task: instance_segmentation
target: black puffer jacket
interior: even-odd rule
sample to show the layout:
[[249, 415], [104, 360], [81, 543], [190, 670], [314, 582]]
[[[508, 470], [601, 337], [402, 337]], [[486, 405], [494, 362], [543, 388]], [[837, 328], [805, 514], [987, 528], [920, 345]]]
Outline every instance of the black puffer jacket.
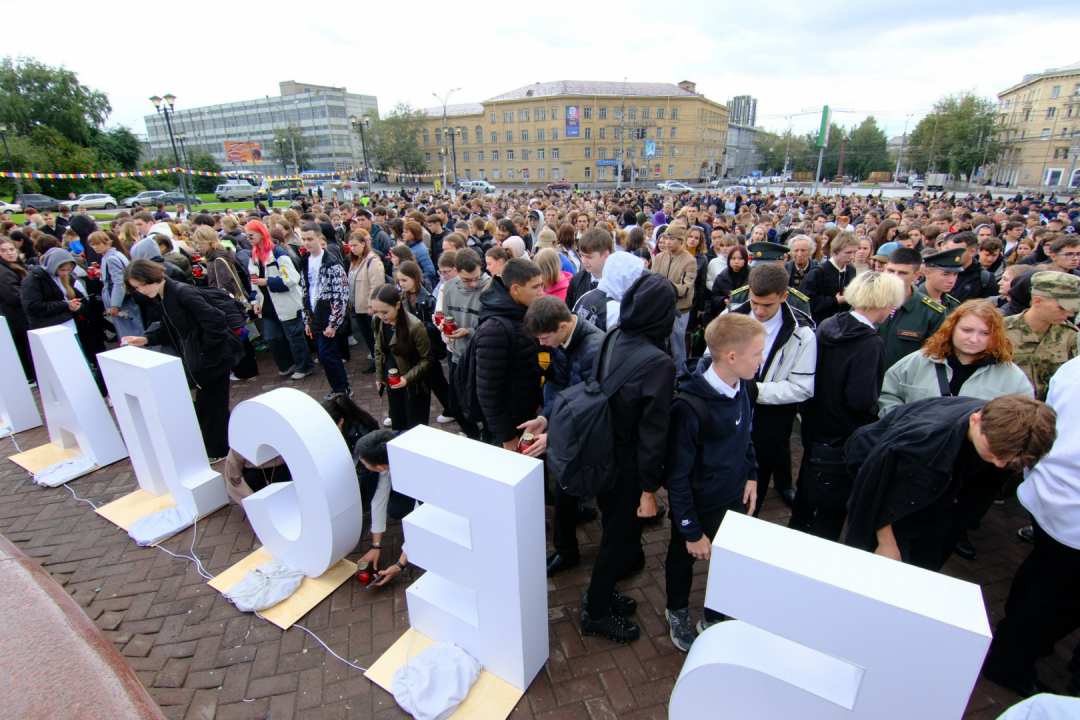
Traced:
[[[495, 277], [481, 297], [480, 322], [476, 331], [476, 385], [477, 395], [487, 428], [500, 443], [512, 440], [519, 435], [518, 425], [536, 416], [542, 401], [541, 390], [541, 369], [538, 356], [539, 348], [537, 341], [525, 331], [524, 322], [526, 307], [519, 304], [511, 297], [501, 278]], [[505, 325], [497, 317], [508, 319], [514, 328], [513, 346]]]
[[[36, 329], [57, 326], [74, 318], [63, 292], [45, 268], [40, 266], [30, 266], [28, 270], [28, 275], [23, 281], [20, 291], [22, 303], [30, 329]], [[85, 303], [87, 299], [76, 287], [76, 296]]]
[[171, 345], [183, 361], [190, 382], [200, 386], [230, 372], [239, 359], [238, 353], [242, 353], [242, 341], [228, 326], [225, 314], [210, 303], [200, 289], [166, 278], [162, 294], [150, 300], [162, 319], [144, 334], [151, 345]]
[[29, 329], [27, 316], [22, 304], [21, 291], [22, 278], [14, 269], [0, 262], [0, 315], [4, 315], [11, 330], [24, 332]]
[[807, 406], [808, 416], [803, 426], [807, 440], [831, 444], [847, 439], [858, 429], [877, 420], [878, 407], [877, 403], [885, 372], [884, 361], [884, 342], [875, 328], [857, 319], [849, 312], [844, 312], [826, 319], [817, 329], [817, 371], [815, 381], [815, 394]]

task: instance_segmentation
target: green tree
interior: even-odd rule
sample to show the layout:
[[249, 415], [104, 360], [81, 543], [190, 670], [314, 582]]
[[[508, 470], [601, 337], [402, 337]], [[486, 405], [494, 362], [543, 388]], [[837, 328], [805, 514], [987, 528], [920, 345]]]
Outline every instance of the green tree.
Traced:
[[137, 169], [142, 153], [141, 143], [132, 131], [124, 126], [118, 126], [96, 135], [92, 142], [92, 146], [96, 151], [103, 164], [111, 164], [124, 171], [131, 171]]
[[399, 103], [388, 116], [374, 120], [370, 130], [365, 131], [366, 144], [371, 164], [381, 171], [394, 172], [420, 173], [425, 170], [419, 137], [428, 118], [422, 110], [414, 110], [409, 103]]
[[845, 158], [845, 173], [853, 177], [865, 180], [872, 172], [892, 170], [887, 147], [887, 138], [885, 134], [878, 126], [874, 117], [870, 115], [856, 128], [851, 131]]
[[117, 201], [121, 201], [126, 197], [131, 197], [147, 189], [143, 184], [131, 178], [116, 178], [106, 182], [104, 186], [105, 192], [113, 196]]
[[760, 133], [755, 141], [758, 152], [762, 159], [760, 168], [764, 174], [780, 174], [785, 166], [785, 160], [787, 160], [789, 170], [793, 167], [792, 160], [796, 157], [806, 153], [807, 145], [807, 139], [802, 136], [795, 136], [790, 129], [780, 134], [770, 132]]
[[969, 90], [946, 96], [935, 103], [933, 111], [922, 119], [909, 137], [904, 164], [921, 172], [945, 172], [956, 176], [967, 175], [985, 164], [997, 162], [1003, 148], [993, 135], [997, 104], [991, 99], [979, 97]]
[[[221, 166], [211, 154], [204, 152], [199, 152], [189, 157], [192, 171], [197, 171], [218, 173], [222, 172]], [[207, 176], [191, 175], [190, 179], [196, 193], [210, 193], [214, 191], [217, 185], [223, 183], [223, 178], [215, 176]]]
[[[269, 172], [276, 175], [283, 166], [287, 169], [287, 174], [292, 173], [294, 169], [294, 149], [296, 163], [299, 172], [313, 168], [312, 152], [316, 147], [317, 140], [313, 136], [305, 135], [300, 127], [290, 125], [284, 128], [280, 127], [274, 127], [274, 141], [271, 148], [265, 148], [271, 168]], [[283, 139], [283, 143], [276, 142]]]
[[[141, 177], [140, 181], [148, 190], [158, 190], [171, 191], [179, 188], [179, 177], [175, 172], [159, 175], [150, 175]], [[164, 158], [150, 158], [143, 161], [141, 169], [146, 170], [153, 170], [177, 167], [172, 157]]]
[[[22, 172], [46, 169], [53, 173], [86, 173], [99, 171], [97, 157], [93, 151], [75, 144], [54, 129], [43, 125], [35, 127], [31, 136], [8, 136], [8, 143], [16, 170]], [[99, 186], [101, 181], [90, 179], [78, 180], [42, 179], [22, 179], [23, 190], [28, 193], [39, 192], [63, 199], [71, 192], [78, 194], [95, 191]], [[14, 180], [5, 178], [0, 186], [6, 194], [14, 194]]]
[[[76, 145], [88, 147], [101, 129], [111, 110], [107, 94], [78, 83], [77, 73], [62, 67], [53, 67], [26, 57], [13, 58], [9, 56], [0, 61], [0, 122], [6, 123], [14, 135], [33, 136], [36, 127], [42, 125], [53, 128], [63, 137]], [[44, 171], [57, 172], [55, 168], [39, 168]]]

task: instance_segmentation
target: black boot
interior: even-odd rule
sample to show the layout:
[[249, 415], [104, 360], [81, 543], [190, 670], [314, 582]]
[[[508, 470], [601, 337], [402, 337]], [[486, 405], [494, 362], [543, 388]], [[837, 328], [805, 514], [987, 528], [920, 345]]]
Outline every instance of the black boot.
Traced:
[[581, 620], [582, 634], [591, 636], [602, 635], [615, 643], [628, 643], [637, 639], [640, 635], [640, 630], [638, 626], [624, 618], [612, 614], [593, 620], [586, 611], [582, 613]]

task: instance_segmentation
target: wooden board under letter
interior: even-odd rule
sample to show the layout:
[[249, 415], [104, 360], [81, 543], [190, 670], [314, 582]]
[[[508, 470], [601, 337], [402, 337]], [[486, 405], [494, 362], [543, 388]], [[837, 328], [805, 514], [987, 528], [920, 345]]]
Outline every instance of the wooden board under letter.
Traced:
[[35, 474], [46, 467], [83, 455], [77, 445], [70, 448], [63, 448], [50, 442], [36, 448], [10, 456], [9, 460], [22, 467], [32, 474]]
[[177, 504], [170, 493], [166, 493], [160, 496], [156, 496], [144, 490], [139, 489], [112, 502], [97, 508], [96, 512], [107, 520], [128, 532], [134, 522], [144, 517]]

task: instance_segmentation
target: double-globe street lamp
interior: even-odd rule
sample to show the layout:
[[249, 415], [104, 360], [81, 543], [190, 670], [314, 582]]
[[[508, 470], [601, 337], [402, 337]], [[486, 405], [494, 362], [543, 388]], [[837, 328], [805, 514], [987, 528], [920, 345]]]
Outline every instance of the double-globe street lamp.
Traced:
[[[181, 132], [174, 137], [179, 141], [180, 145], [181, 155], [183, 158], [185, 170], [188, 172], [186, 176], [191, 185], [191, 196], [198, 200], [198, 198], [194, 191], [194, 184], [191, 180], [192, 173], [191, 172], [192, 168], [187, 155], [185, 142], [186, 138], [186, 132]], [[187, 207], [189, 211], [193, 209], [189, 203]], [[185, 199], [189, 198], [185, 193]]]
[[[174, 154], [174, 161], [178, 167], [180, 164], [179, 154], [177, 150], [176, 139], [173, 133], [170, 116], [174, 112], [175, 96], [171, 94], [166, 94], [164, 98], [154, 95], [149, 100], [154, 104], [156, 112], [160, 114], [164, 114], [171, 143]], [[181, 188], [185, 198], [185, 204], [188, 209], [192, 207], [187, 187], [186, 180], [181, 173]], [[162, 105], [162, 99], [166, 104]]]
[[9, 163], [10, 171], [12, 174], [15, 181], [18, 197], [22, 203], [23, 190], [20, 179], [15, 173], [15, 169], [6, 139], [7, 124], [0, 124], [0, 139], [2, 139], [6, 155]]
[[364, 114], [360, 119], [355, 116], [350, 116], [349, 121], [355, 132], [358, 128], [361, 139], [364, 168], [364, 180], [370, 185], [370, 174], [368, 159], [366, 151], [366, 143], [364, 133], [365, 128], [369, 128], [371, 123], [372, 118], [368, 114]]
[[468, 132], [467, 128], [460, 126], [449, 126], [444, 128], [443, 132], [444, 136], [449, 135], [451, 144], [452, 171], [454, 183], [459, 181], [456, 165], [456, 146], [455, 137], [464, 134]]

